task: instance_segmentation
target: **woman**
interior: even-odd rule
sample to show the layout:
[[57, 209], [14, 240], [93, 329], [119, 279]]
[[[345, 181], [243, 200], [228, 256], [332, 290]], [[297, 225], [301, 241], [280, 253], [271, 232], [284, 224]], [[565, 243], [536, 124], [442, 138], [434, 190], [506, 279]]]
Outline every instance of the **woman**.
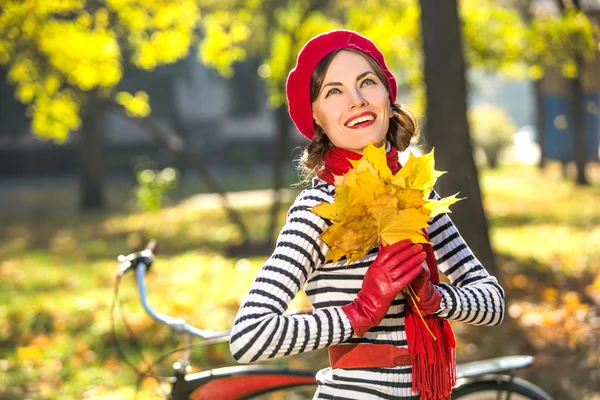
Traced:
[[[413, 118], [395, 103], [397, 91], [396, 80], [388, 68], [383, 55], [372, 41], [354, 32], [338, 30], [319, 35], [310, 40], [299, 53], [296, 66], [289, 74], [286, 89], [290, 115], [299, 131], [311, 141], [303, 155], [303, 166], [316, 174], [310, 188], [300, 193], [291, 207], [273, 253], [261, 270], [242, 304], [234, 323], [230, 345], [234, 359], [246, 363], [328, 347], [332, 366], [317, 373], [318, 388], [314, 398], [325, 399], [390, 399], [447, 398], [454, 382], [453, 339], [446, 320], [462, 321], [478, 325], [498, 325], [504, 317], [504, 293], [494, 277], [490, 276], [472, 253], [446, 214], [434, 217], [426, 231], [433, 246], [413, 244], [406, 240], [389, 246], [375, 248], [366, 256], [348, 265], [344, 262], [323, 264], [329, 247], [319, 237], [331, 222], [312, 213], [310, 208], [322, 202], [332, 202], [334, 193], [333, 175], [342, 175], [352, 167], [348, 159], [358, 159], [368, 143], [386, 147], [388, 164], [394, 173], [399, 169], [398, 152], [406, 149], [418, 131]], [[406, 300], [401, 290], [409, 284], [418, 295], [418, 308], [428, 321], [438, 321], [437, 342], [423, 340], [421, 320], [415, 323], [415, 303]], [[313, 315], [283, 315], [290, 302], [305, 284], [305, 291], [314, 308]], [[418, 351], [432, 362], [417, 372]], [[439, 283], [436, 267], [447, 276], [451, 284]], [[430, 198], [438, 196], [432, 191]]]

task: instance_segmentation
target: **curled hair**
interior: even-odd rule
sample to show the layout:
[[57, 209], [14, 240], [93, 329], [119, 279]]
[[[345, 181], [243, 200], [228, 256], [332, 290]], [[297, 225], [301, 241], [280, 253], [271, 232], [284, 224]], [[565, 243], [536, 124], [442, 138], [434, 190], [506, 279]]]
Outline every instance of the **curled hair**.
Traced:
[[[410, 111], [403, 109], [397, 104], [391, 104], [393, 117], [390, 118], [388, 130], [386, 134], [386, 140], [388, 141], [400, 151], [404, 151], [410, 144], [413, 139], [417, 139], [419, 135], [419, 130], [418, 123], [414, 115]], [[323, 159], [325, 154], [333, 145], [321, 126], [314, 122], [315, 132], [312, 140], [304, 150], [300, 158], [300, 163], [299, 167], [303, 183], [307, 182], [324, 164]], [[311, 102], [315, 102], [321, 89], [328, 68], [336, 54], [340, 51], [353, 51], [363, 56], [369, 63], [380, 80], [385, 86], [389, 94], [389, 88], [384, 73], [376, 62], [369, 56], [361, 52], [349, 49], [341, 49], [333, 52], [324, 57], [317, 65], [313, 71], [311, 78], [310, 91]]]

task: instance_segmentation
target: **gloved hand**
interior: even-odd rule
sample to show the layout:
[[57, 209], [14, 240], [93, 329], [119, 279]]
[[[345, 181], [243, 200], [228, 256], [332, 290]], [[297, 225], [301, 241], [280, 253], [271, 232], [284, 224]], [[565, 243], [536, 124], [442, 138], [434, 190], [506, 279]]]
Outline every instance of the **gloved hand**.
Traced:
[[437, 311], [440, 305], [442, 297], [441, 294], [435, 285], [431, 282], [430, 277], [431, 276], [430, 271], [426, 263], [424, 263], [422, 271], [410, 284], [412, 291], [416, 294], [417, 298], [413, 300], [413, 296], [408, 295], [406, 296], [407, 302], [407, 306], [413, 310], [415, 310], [415, 301], [421, 315], [425, 316]]
[[422, 273], [421, 265], [427, 256], [421, 244], [412, 244], [409, 239], [387, 246], [380, 246], [378, 255], [369, 267], [363, 279], [361, 290], [354, 301], [342, 307], [342, 309], [348, 317], [356, 335], [361, 336], [371, 328], [378, 325], [384, 317], [393, 300], [402, 289]]

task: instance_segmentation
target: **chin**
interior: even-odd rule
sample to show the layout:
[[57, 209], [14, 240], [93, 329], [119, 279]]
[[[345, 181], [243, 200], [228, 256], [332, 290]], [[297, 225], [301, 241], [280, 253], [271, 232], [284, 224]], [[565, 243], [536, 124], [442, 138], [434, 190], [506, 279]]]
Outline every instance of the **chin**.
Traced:
[[386, 139], [384, 135], [383, 137], [377, 137], [370, 139], [365, 142], [364, 147], [365, 147], [370, 143], [377, 147], [380, 147], [385, 144]]

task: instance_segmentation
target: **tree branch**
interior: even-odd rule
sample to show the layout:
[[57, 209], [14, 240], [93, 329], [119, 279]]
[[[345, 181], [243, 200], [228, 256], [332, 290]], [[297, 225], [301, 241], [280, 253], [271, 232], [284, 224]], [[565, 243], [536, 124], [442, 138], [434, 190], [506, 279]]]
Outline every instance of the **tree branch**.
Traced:
[[[195, 170], [201, 177], [204, 183], [210, 191], [219, 195], [221, 205], [224, 209], [230, 221], [238, 227], [244, 244], [250, 243], [249, 234], [245, 224], [236, 210], [232, 208], [226, 195], [223, 190], [209, 172], [208, 169], [201, 160], [189, 150], [189, 147], [180, 136], [156, 123], [156, 122], [151, 116], [139, 118], [131, 118], [131, 120], [140, 126], [156, 140], [156, 142], [183, 161], [187, 165]], [[109, 101], [111, 108], [122, 113], [123, 111], [122, 107], [113, 101]]]

